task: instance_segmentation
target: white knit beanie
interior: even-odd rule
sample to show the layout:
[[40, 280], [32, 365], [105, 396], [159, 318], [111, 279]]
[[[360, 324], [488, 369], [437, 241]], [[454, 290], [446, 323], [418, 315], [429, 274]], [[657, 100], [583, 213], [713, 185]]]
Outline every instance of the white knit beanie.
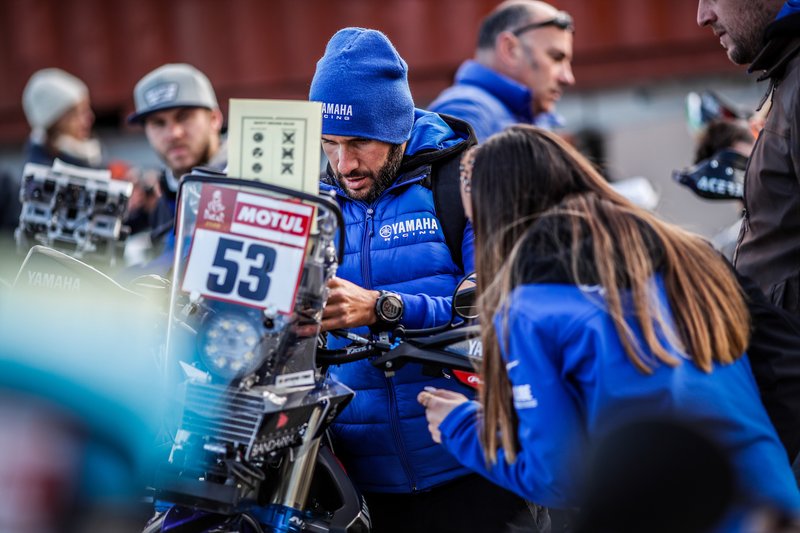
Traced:
[[68, 111], [88, 95], [88, 89], [84, 82], [72, 75], [62, 70], [55, 68], [48, 68], [35, 72], [29, 80], [23, 92], [22, 104], [28, 122], [34, 132], [42, 134]]

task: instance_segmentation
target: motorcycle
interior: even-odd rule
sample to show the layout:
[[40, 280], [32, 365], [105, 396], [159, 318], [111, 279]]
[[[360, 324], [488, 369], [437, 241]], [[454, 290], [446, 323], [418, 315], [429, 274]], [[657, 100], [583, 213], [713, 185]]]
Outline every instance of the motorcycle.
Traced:
[[456, 323], [457, 303], [451, 323], [432, 330], [396, 331], [373, 340], [337, 331], [355, 343], [341, 351], [318, 348], [320, 319], [327, 297], [327, 285], [343, 255], [343, 218], [335, 201], [326, 195], [315, 196], [259, 182], [229, 178], [214, 172], [197, 171], [183, 178], [179, 189], [174, 259], [165, 354], [163, 362], [165, 387], [177, 391], [167, 425], [169, 455], [154, 476], [154, 497], [158, 511], [144, 531], [287, 532], [368, 532], [371, 528], [368, 507], [336, 459], [326, 430], [354, 395], [353, 390], [327, 377], [326, 367], [377, 356], [372, 363], [388, 373], [412, 361], [476, 387], [472, 359], [481, 354], [474, 327]]

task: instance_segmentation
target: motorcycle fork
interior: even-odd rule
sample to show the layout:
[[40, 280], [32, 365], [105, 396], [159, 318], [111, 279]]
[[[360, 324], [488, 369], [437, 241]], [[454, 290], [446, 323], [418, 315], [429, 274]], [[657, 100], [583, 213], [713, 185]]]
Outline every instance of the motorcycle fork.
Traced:
[[320, 442], [320, 438], [316, 437], [324, 422], [330, 406], [330, 402], [326, 401], [321, 405], [317, 406], [310, 417], [302, 443], [297, 450], [293, 450], [293, 456], [290, 461], [285, 461], [281, 468], [280, 482], [272, 498], [271, 503], [295, 509], [304, 510], [306, 504], [315, 467]]

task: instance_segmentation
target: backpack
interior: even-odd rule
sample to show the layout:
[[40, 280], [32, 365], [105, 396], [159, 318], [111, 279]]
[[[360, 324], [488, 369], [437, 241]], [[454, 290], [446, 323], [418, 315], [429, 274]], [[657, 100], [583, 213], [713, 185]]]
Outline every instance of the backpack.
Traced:
[[430, 176], [423, 181], [423, 185], [433, 191], [434, 208], [440, 223], [445, 240], [455, 264], [464, 271], [462, 252], [463, 235], [466, 225], [466, 215], [461, 201], [459, 176], [460, 156], [451, 158], [442, 165], [433, 165]]

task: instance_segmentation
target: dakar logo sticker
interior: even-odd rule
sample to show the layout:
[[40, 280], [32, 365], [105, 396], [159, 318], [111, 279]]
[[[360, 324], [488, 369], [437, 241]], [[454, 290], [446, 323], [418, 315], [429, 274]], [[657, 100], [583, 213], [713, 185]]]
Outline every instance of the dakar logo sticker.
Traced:
[[328, 103], [322, 102], [322, 110], [323, 118], [349, 121], [353, 115], [353, 106], [349, 104], [333, 103]]
[[385, 240], [405, 238], [418, 235], [431, 235], [436, 234], [439, 229], [438, 220], [430, 215], [423, 217], [419, 217], [390, 224], [383, 225], [379, 231], [379, 235]]
[[220, 190], [216, 190], [212, 192], [212, 197], [204, 210], [203, 215], [204, 220], [209, 220], [220, 223], [224, 222], [225, 212], [225, 206], [222, 201], [222, 194]]

